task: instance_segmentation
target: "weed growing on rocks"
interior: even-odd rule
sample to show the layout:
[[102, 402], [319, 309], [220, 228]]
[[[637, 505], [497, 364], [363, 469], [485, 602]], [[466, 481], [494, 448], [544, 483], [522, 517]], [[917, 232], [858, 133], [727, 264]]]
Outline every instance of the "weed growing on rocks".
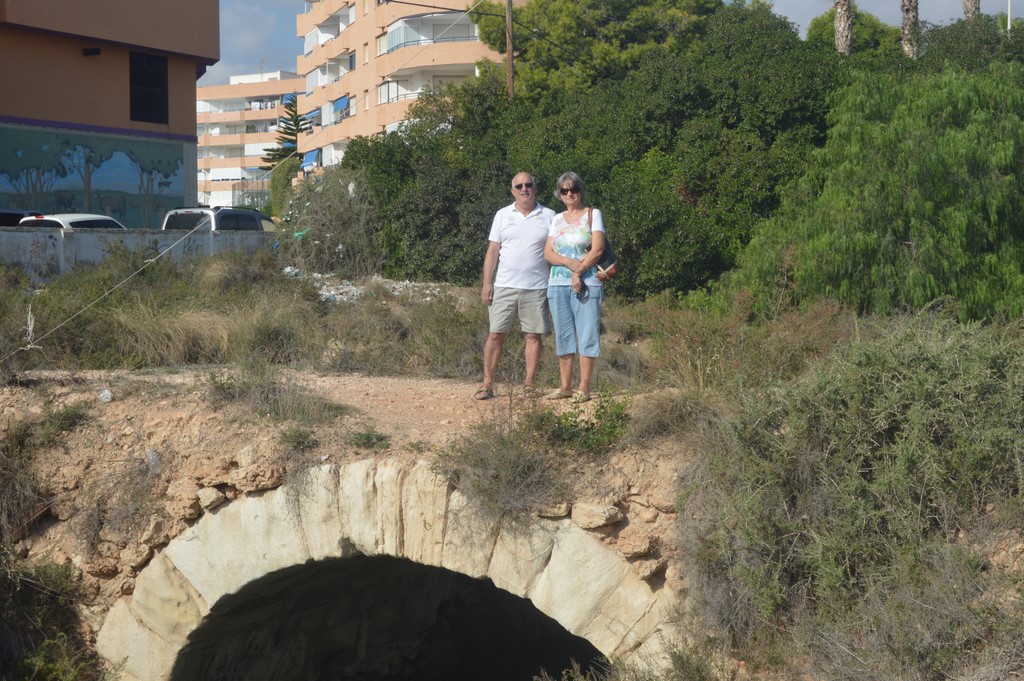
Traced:
[[543, 437], [538, 437], [528, 422], [509, 418], [476, 424], [468, 435], [461, 437], [450, 447], [437, 453], [432, 468], [463, 493], [485, 517], [495, 519], [523, 520], [532, 511], [563, 499], [571, 487], [565, 459], [552, 448]]
[[348, 441], [351, 445], [361, 449], [368, 449], [372, 450], [381, 449], [387, 449], [390, 445], [390, 438], [386, 435], [377, 431], [374, 427], [371, 426], [364, 429], [352, 432], [348, 437]]
[[308, 451], [316, 448], [319, 444], [312, 431], [299, 427], [290, 427], [282, 430], [279, 439], [280, 443], [291, 451], [300, 452]]
[[80, 400], [55, 408], [51, 405], [47, 405], [42, 419], [38, 426], [40, 444], [46, 445], [51, 444], [63, 434], [71, 431], [93, 418], [90, 413], [91, 403], [86, 400]]
[[523, 414], [523, 427], [533, 431], [536, 437], [541, 438], [553, 447], [571, 453], [596, 455], [604, 453], [627, 433], [629, 420], [628, 412], [629, 400], [612, 398], [609, 394], [602, 394], [595, 399], [595, 405], [592, 412], [588, 413], [583, 404], [574, 402], [564, 411], [559, 412], [549, 409], [530, 409]]

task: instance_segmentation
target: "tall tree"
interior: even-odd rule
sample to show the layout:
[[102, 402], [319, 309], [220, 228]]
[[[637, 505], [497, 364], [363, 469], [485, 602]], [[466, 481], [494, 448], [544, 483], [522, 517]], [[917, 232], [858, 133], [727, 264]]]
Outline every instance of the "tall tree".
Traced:
[[970, 19], [977, 15], [980, 11], [980, 0], [962, 0], [964, 14], [965, 18]]
[[852, 48], [852, 27], [851, 0], [835, 0], [834, 7], [835, 11], [834, 24], [835, 46], [838, 53], [845, 55], [850, 55]]
[[264, 148], [265, 154], [262, 159], [266, 165], [261, 166], [261, 170], [271, 170], [284, 160], [296, 154], [298, 139], [300, 133], [310, 130], [311, 125], [308, 119], [298, 113], [296, 99], [294, 95], [284, 97], [284, 113], [278, 120], [278, 134], [276, 138], [278, 142], [278, 147]]
[[916, 59], [918, 55], [917, 35], [918, 31], [918, 0], [901, 0], [902, 14], [901, 39], [901, 44], [904, 54], [911, 59]]
[[1024, 93], [1018, 85], [1024, 77], [1024, 65], [1003, 62], [971, 74], [954, 68], [907, 78], [899, 74], [858, 73], [852, 84], [835, 98], [826, 146], [815, 154], [803, 178], [788, 187], [779, 214], [761, 227], [740, 258], [740, 266], [732, 276], [736, 290], [748, 289], [760, 313], [773, 315], [780, 299], [802, 304], [820, 298], [835, 298], [863, 313], [878, 314], [920, 309], [942, 296], [956, 298], [963, 319], [1018, 318], [1024, 311], [1024, 135]]
[[[884, 63], [899, 62], [905, 61], [900, 46], [900, 32], [898, 28], [885, 23], [876, 16], [851, 3], [849, 24], [851, 24], [850, 55], [873, 68]], [[814, 17], [808, 25], [806, 37], [807, 42], [814, 43], [834, 50], [836, 42], [835, 30], [836, 20], [836, 10], [834, 6], [821, 15]]]
[[[724, 0], [532, 0], [513, 9], [516, 93], [536, 101], [549, 91], [579, 91], [602, 79], [620, 79], [635, 68], [646, 53], [669, 47], [685, 48], [698, 36], [703, 20], [722, 6]], [[505, 2], [492, 2], [481, 4], [473, 20], [478, 22], [481, 41], [502, 54], [506, 49]]]

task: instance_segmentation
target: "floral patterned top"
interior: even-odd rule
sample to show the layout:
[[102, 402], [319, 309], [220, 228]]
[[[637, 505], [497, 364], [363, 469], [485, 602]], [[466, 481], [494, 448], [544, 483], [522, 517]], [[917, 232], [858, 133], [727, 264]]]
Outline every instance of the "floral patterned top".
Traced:
[[[559, 255], [575, 260], [581, 260], [592, 242], [592, 231], [605, 232], [601, 211], [595, 208], [583, 213], [577, 221], [569, 223], [564, 213], [559, 213], [552, 221], [548, 237], [553, 240], [553, 248]], [[550, 267], [549, 285], [572, 285], [572, 271], [558, 264]], [[589, 286], [601, 286], [601, 282], [597, 278], [597, 270], [595, 265], [585, 273], [583, 280]]]

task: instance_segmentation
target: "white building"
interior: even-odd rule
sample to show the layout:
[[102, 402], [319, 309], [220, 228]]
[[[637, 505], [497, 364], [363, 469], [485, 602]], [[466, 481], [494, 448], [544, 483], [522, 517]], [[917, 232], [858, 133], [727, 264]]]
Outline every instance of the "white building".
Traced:
[[197, 88], [198, 182], [198, 202], [207, 205], [245, 205], [259, 207], [267, 202], [269, 195], [269, 173], [260, 169], [265, 149], [277, 146], [277, 126], [286, 98], [296, 96], [304, 91], [306, 81], [290, 72], [275, 71], [261, 74], [232, 76], [228, 85], [201, 86]]

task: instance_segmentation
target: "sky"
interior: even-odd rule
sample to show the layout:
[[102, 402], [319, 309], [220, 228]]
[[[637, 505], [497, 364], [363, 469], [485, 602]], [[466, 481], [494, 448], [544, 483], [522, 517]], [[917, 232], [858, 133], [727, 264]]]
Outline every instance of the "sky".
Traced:
[[[203, 86], [228, 83], [229, 76], [274, 71], [294, 71], [297, 56], [302, 50], [302, 41], [296, 34], [296, 16], [304, 10], [304, 0], [220, 0], [220, 62], [209, 68], [198, 84]], [[827, 11], [833, 4], [832, 0], [773, 0], [774, 12], [795, 23], [803, 36], [811, 19]], [[922, 21], [937, 24], [945, 24], [962, 16], [962, 0], [919, 0], [919, 16]], [[854, 0], [858, 7], [893, 25], [898, 25], [901, 19], [900, 0]], [[981, 0], [981, 12], [988, 14], [1006, 13], [1008, 0]], [[1019, 19], [1024, 14], [1024, 0], [1018, 0], [1012, 14]]]

